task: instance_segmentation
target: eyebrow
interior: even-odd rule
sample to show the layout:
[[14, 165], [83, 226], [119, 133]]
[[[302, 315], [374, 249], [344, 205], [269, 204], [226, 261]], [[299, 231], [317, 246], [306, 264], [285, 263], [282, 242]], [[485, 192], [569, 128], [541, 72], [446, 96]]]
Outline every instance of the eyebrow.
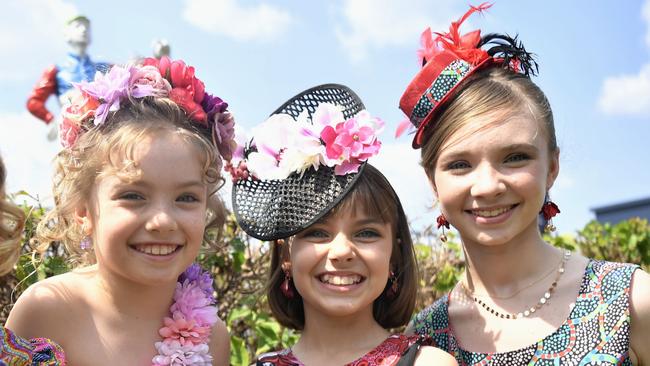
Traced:
[[[181, 189], [185, 188], [200, 187], [204, 187], [205, 183], [201, 181], [193, 180], [191, 181], [187, 181], [179, 183], [176, 187]], [[118, 184], [117, 186], [127, 186], [146, 187], [144, 188], [151, 186], [151, 184], [141, 180], [136, 180], [138, 181], [128, 182], [123, 182]]]
[[[516, 143], [512, 144], [506, 145], [498, 149], [501, 151], [512, 152], [510, 151], [524, 150], [537, 152], [539, 151], [538, 147], [533, 144], [527, 143]], [[457, 151], [453, 151], [447, 154], [441, 154], [441, 158], [444, 160], [454, 160], [461, 157], [471, 154], [470, 150], [461, 150]]]

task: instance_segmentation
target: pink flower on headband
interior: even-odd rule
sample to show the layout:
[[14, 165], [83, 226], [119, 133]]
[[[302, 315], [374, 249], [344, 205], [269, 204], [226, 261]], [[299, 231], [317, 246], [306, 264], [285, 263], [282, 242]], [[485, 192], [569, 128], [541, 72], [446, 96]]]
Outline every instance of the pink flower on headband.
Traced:
[[146, 65], [138, 68], [134, 68], [129, 83], [129, 94], [135, 98], [141, 98], [146, 96], [167, 97], [171, 89], [172, 89], [170, 83], [164, 78], [162, 76], [157, 68], [150, 65]]
[[[357, 172], [361, 163], [365, 161], [370, 157], [377, 154], [382, 143], [377, 139], [377, 134], [383, 127], [383, 121], [377, 118], [371, 117], [369, 113], [365, 110], [359, 113], [354, 117], [343, 121], [343, 116], [331, 111], [317, 116], [321, 124], [327, 124], [321, 132], [320, 137], [326, 145], [326, 157], [335, 162], [335, 174], [340, 175]], [[325, 104], [327, 108], [336, 107]]]
[[123, 98], [127, 97], [130, 77], [131, 78], [130, 68], [117, 66], [113, 66], [106, 74], [96, 73], [94, 82], [83, 82], [79, 84], [80, 89], [84, 92], [98, 100], [100, 104], [95, 111], [94, 125], [99, 125], [103, 124], [109, 112], [117, 111], [120, 107], [120, 103]]

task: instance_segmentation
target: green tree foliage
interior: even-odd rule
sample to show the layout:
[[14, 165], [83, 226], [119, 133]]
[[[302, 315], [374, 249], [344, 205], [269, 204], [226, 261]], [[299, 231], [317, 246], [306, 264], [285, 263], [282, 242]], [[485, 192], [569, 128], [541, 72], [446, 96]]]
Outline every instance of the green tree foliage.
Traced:
[[[259, 353], [285, 348], [294, 344], [299, 335], [294, 331], [283, 327], [272, 317], [263, 291], [270, 259], [269, 244], [249, 239], [237, 226], [231, 214], [227, 221], [222, 240], [223, 244], [217, 249], [203, 252], [198, 259], [203, 268], [211, 271], [215, 279], [214, 284], [220, 317], [226, 321], [231, 337], [231, 365], [249, 365]], [[631, 219], [615, 225], [605, 224], [592, 221], [575, 235], [545, 235], [546, 240], [556, 246], [578, 251], [589, 257], [608, 260], [641, 264], [645, 270], [650, 269], [650, 226], [647, 220]], [[448, 233], [449, 240], [445, 243], [440, 242], [436, 233], [431, 227], [414, 234], [415, 250], [419, 265], [420, 279], [420, 291], [416, 307], [417, 312], [453, 288], [460, 277], [464, 265], [461, 245], [452, 232]], [[23, 202], [22, 206], [29, 217], [25, 228], [23, 253], [13, 272], [0, 279], [0, 322], [4, 323], [11, 304], [28, 286], [40, 280], [69, 270], [65, 252], [54, 242], [44, 259], [35, 258], [30, 243], [35, 227], [46, 211], [39, 204], [31, 205]], [[28, 196], [24, 191], [15, 195], [16, 200]]]

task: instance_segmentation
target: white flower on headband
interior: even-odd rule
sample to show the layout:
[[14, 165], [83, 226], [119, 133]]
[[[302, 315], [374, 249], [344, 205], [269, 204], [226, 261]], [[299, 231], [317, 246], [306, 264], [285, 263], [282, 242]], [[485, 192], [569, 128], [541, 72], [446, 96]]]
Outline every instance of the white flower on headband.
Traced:
[[255, 178], [264, 180], [285, 179], [295, 173], [301, 175], [310, 168], [318, 170], [320, 166], [334, 167], [336, 175], [342, 175], [357, 172], [360, 165], [370, 157], [377, 154], [381, 144], [376, 135], [383, 129], [383, 121], [371, 116], [365, 109], [346, 121], [340, 108], [332, 104], [324, 103], [319, 105], [313, 115], [312, 121], [309, 121], [307, 112], [303, 112], [295, 121], [290, 115], [284, 114], [273, 115], [253, 130], [253, 144], [256, 150], [249, 153], [246, 160], [246, 168]]

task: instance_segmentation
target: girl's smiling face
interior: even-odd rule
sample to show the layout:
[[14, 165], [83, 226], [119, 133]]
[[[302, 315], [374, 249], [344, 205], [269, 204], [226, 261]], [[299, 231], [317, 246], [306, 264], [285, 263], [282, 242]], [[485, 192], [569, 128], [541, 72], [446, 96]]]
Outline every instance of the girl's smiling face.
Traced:
[[126, 180], [115, 174], [101, 174], [91, 192], [90, 200], [79, 213], [87, 229], [91, 232], [98, 264], [102, 268], [131, 281], [146, 284], [175, 281], [178, 275], [190, 265], [198, 253], [203, 237], [206, 219], [207, 186], [204, 181], [203, 162], [198, 149], [182, 138], [168, 130], [151, 136], [135, 145], [133, 155], [139, 173], [132, 179]]
[[526, 114], [518, 114], [500, 121], [501, 113], [493, 113], [474, 118], [449, 137], [443, 144], [436, 162], [432, 182], [442, 210], [448, 221], [458, 229], [465, 244], [497, 245], [507, 243], [522, 235], [533, 234], [538, 230], [537, 218], [547, 192], [551, 187], [559, 171], [559, 151], [549, 152], [547, 138], [538, 121]]
[[341, 210], [325, 218], [296, 235], [290, 242], [290, 258], [291, 272], [295, 286], [302, 297], [305, 311], [305, 318], [318, 314], [330, 317], [358, 316], [366, 312], [372, 317], [373, 303], [385, 289], [389, 276], [392, 248], [395, 240], [391, 223], [385, 222], [379, 217], [370, 217], [360, 209], [353, 210]]

